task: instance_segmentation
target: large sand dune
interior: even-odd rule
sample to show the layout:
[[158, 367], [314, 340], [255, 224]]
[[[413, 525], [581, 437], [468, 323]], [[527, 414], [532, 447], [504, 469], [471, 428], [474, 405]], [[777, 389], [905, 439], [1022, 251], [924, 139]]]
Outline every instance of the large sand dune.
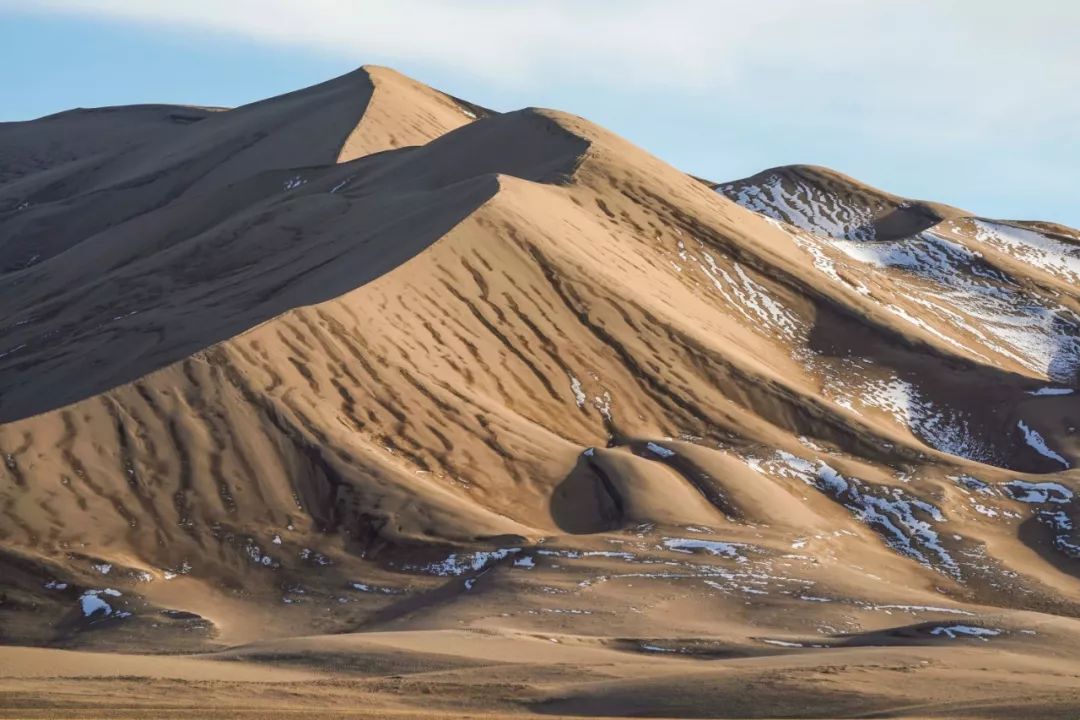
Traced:
[[1080, 538], [1076, 535], [1080, 409], [1080, 232], [1054, 224], [981, 219], [954, 207], [897, 197], [827, 169], [792, 165], [719, 185], [692, 178], [585, 119], [545, 109], [495, 113], [370, 66], [315, 87], [232, 110], [155, 106], [76, 111], [0, 127], [0, 455], [0, 716], [183, 715], [176, 687], [197, 688], [203, 712], [225, 717], [347, 714], [362, 702], [370, 716], [453, 717], [459, 713], [703, 717], [891, 716], [1074, 717], [1080, 705]]

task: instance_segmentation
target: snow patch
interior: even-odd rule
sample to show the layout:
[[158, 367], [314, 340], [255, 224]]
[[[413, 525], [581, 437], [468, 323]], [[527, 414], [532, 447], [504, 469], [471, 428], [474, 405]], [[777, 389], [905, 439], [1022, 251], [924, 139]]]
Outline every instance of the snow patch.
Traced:
[[444, 560], [424, 566], [419, 569], [426, 573], [443, 576], [459, 576], [469, 572], [479, 571], [511, 555], [521, 553], [521, 548], [502, 548], [491, 551], [478, 551], [470, 553], [453, 553]]
[[1031, 482], [1020, 480], [1013, 480], [1003, 485], [1013, 499], [1020, 502], [1036, 504], [1047, 503], [1057, 503], [1062, 504], [1070, 502], [1074, 496], [1073, 491], [1060, 483], [1054, 482]]
[[696, 549], [705, 550], [708, 554], [732, 558], [738, 556], [738, 549], [743, 546], [738, 544], [692, 538], [663, 538], [663, 545], [670, 549], [675, 551], [689, 553]]
[[575, 398], [576, 403], [579, 408], [584, 408], [587, 401], [587, 396], [582, 387], [580, 380], [571, 374], [570, 379], [571, 389]]
[[1035, 231], [983, 220], [975, 220], [976, 239], [991, 246], [1004, 251], [1032, 265], [1073, 283], [1080, 281], [1080, 247], [1066, 244]]
[[985, 642], [988, 637], [994, 637], [1000, 635], [1003, 631], [998, 629], [961, 625], [953, 625], [949, 626], [939, 626], [934, 628], [930, 631], [932, 635], [945, 635], [951, 639], [955, 639], [959, 636], [963, 636], [979, 638]]
[[[108, 589], [91, 590], [87, 590], [80, 596], [79, 601], [84, 618], [89, 618], [99, 614], [103, 617], [107, 617], [113, 615], [114, 611], [112, 606], [100, 596], [104, 595], [111, 597], [119, 597], [123, 594], [115, 589], [107, 588]], [[128, 613], [121, 614], [126, 617]]]
[[648, 442], [646, 446], [649, 451], [662, 458], [667, 459], [676, 456], [675, 452], [653, 442]]
[[1067, 460], [1060, 455], [1049, 448], [1044, 439], [1037, 431], [1029, 427], [1023, 420], [1019, 420], [1017, 426], [1023, 434], [1026, 443], [1040, 454], [1061, 463], [1067, 469], [1071, 467]]
[[1054, 396], [1071, 395], [1076, 391], [1071, 388], [1064, 388], [1044, 387], [1036, 390], [1026, 392], [1028, 395], [1037, 396]]
[[[887, 380], [875, 379], [859, 384], [848, 385], [844, 378], [832, 384], [863, 407], [876, 409], [891, 415], [897, 423], [906, 428], [929, 447], [956, 456], [993, 464], [996, 460], [997, 450], [989, 443], [976, 436], [965, 414], [949, 407], [934, 403], [909, 382], [893, 376]], [[852, 376], [859, 377], [854, 373], [863, 368], [856, 362], [852, 362]]]
[[352, 589], [360, 592], [371, 593], [396, 594], [399, 592], [393, 588], [377, 587], [363, 583], [357, 582], [352, 582], [347, 585]]
[[933, 523], [942, 523], [947, 520], [937, 507], [907, 493], [899, 488], [874, 488], [855, 478], [847, 478], [822, 460], [812, 462], [784, 451], [778, 451], [774, 459], [766, 464], [766, 468], [783, 477], [793, 477], [830, 495], [852, 512], [857, 519], [879, 531], [889, 546], [926, 566], [943, 572], [953, 577], [960, 577], [959, 566], [942, 544]]

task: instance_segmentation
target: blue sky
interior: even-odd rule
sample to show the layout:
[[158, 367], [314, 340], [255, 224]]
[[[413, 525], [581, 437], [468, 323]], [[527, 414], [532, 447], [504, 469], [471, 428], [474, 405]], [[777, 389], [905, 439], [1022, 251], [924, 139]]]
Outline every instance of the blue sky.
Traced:
[[574, 112], [606, 126], [684, 170], [715, 180], [736, 179], [777, 164], [823, 164], [898, 194], [947, 202], [990, 217], [1051, 220], [1080, 227], [1080, 48], [1074, 37], [1080, 22], [1080, 4], [1065, 0], [819, 0], [431, 0], [0, 0], [0, 66], [8, 68], [0, 109], [0, 121], [25, 120], [72, 107], [154, 102], [233, 106], [302, 87], [371, 63], [389, 65], [437, 88], [502, 111], [535, 104]]

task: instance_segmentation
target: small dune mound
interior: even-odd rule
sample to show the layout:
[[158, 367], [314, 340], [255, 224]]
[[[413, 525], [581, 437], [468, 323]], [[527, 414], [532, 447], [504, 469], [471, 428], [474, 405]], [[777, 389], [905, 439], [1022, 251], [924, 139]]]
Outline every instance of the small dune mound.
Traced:
[[769, 169], [744, 179], [718, 185], [717, 190], [742, 205], [808, 231], [820, 232], [838, 238], [866, 241], [887, 241], [909, 236], [930, 228], [944, 220], [967, 215], [962, 211], [937, 203], [910, 200], [876, 189], [835, 171], [817, 166], [793, 165]]

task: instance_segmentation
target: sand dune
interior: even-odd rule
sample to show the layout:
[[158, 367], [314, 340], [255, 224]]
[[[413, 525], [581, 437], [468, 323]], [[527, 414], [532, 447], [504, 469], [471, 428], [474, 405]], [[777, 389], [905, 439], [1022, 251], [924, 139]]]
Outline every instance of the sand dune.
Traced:
[[[282, 682], [293, 693], [281, 716], [345, 711], [363, 697], [375, 716], [469, 712], [702, 717], [889, 716], [1068, 717], [1076, 711], [1080, 539], [1076, 536], [1080, 233], [1054, 224], [986, 219], [937, 203], [902, 199], [827, 169], [794, 165], [719, 185], [694, 179], [581, 117], [537, 108], [497, 114], [384, 69], [368, 67], [315, 87], [232, 110], [154, 106], [78, 111], [0, 127], [0, 304], [5, 310], [0, 339], [0, 640], [0, 705], [27, 714], [181, 712], [168, 693], [173, 681], [207, 682], [208, 708], [223, 717], [267, 710]], [[199, 653], [199, 658], [154, 659], [133, 672], [130, 653]], [[109, 703], [113, 692], [135, 692], [132, 704]], [[895, 673], [918, 679], [924, 702]], [[27, 671], [56, 661], [56, 677]]]

